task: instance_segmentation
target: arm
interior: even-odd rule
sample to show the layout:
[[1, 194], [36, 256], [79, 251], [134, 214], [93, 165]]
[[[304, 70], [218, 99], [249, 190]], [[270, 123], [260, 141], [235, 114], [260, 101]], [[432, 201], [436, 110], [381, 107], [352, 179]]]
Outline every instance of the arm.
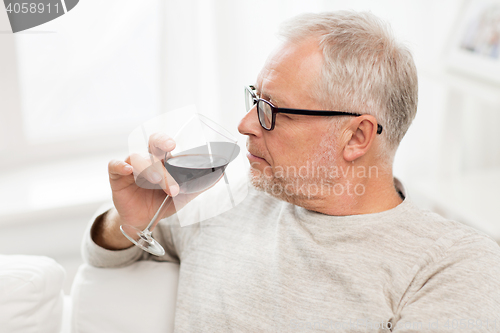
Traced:
[[119, 228], [121, 224], [120, 217], [115, 207], [113, 207], [103, 214], [99, 216], [94, 222], [91, 228], [90, 232], [92, 240], [100, 247], [111, 250], [119, 250], [128, 248], [134, 245], [129, 240], [124, 237]]
[[95, 241], [95, 238], [102, 237], [99, 234], [101, 231], [103, 221], [108, 212], [114, 208], [111, 202], [99, 208], [90, 221], [86, 231], [85, 230], [82, 246], [82, 255], [85, 262], [96, 267], [121, 267], [129, 265], [138, 260], [146, 260], [149, 255], [137, 247], [135, 247], [129, 240], [126, 248], [119, 250], [110, 249], [107, 245], [103, 246]]

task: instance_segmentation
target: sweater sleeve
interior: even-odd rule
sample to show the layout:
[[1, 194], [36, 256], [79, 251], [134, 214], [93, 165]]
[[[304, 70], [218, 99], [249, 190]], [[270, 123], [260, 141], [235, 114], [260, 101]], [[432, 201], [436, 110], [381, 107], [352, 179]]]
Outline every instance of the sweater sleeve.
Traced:
[[136, 246], [131, 243], [131, 247], [121, 250], [109, 250], [99, 246], [93, 240], [91, 236], [91, 227], [102, 219], [112, 206], [110, 203], [100, 207], [92, 218], [84, 234], [81, 250], [84, 262], [96, 267], [121, 267], [129, 265], [140, 260], [168, 261], [173, 262], [179, 262], [172, 240], [171, 230], [172, 222], [167, 220], [161, 220], [153, 231], [153, 237], [161, 243], [165, 250], [165, 255], [158, 257], [152, 255]]
[[443, 332], [449, 331], [482, 332], [500, 332], [500, 246], [486, 235], [458, 232], [454, 236], [461, 235], [460, 239], [454, 240], [448, 237], [449, 247], [436, 247], [424, 255], [427, 265], [415, 265], [417, 273], [401, 302], [399, 310], [391, 322], [393, 332], [418, 332], [432, 330]]

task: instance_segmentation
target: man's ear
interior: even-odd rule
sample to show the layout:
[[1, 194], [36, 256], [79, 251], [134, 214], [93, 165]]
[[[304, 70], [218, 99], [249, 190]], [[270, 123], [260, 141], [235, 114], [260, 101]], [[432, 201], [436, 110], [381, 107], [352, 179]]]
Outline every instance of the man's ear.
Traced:
[[351, 133], [351, 137], [344, 148], [343, 155], [344, 159], [349, 162], [353, 161], [366, 154], [369, 150], [377, 134], [377, 122], [374, 116], [368, 115], [362, 115], [351, 120], [349, 127]]

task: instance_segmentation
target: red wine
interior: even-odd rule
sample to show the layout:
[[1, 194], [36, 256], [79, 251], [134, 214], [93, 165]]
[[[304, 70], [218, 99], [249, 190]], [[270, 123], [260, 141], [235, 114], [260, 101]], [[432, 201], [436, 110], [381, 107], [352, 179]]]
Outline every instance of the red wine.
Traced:
[[197, 147], [184, 151], [169, 159], [165, 159], [164, 165], [168, 172], [174, 179], [179, 184], [181, 193], [193, 193], [202, 191], [213, 185], [220, 179], [224, 172], [226, 167], [239, 153], [239, 145], [229, 142], [210, 142], [209, 144]]
[[202, 191], [213, 185], [223, 174], [227, 165], [236, 158], [239, 153], [240, 149], [237, 144], [229, 142], [210, 142], [209, 145], [205, 145], [197, 147], [184, 151], [169, 159], [165, 156], [164, 162], [158, 161], [153, 165], [144, 170], [137, 176], [136, 183], [141, 188], [162, 190], [161, 186], [157, 184], [153, 184], [148, 181], [146, 175], [150, 172], [159, 170], [160, 167], [157, 163], [163, 163], [163, 166], [179, 185], [181, 193], [193, 193]]
[[185, 155], [181, 155], [168, 159], [165, 163], [165, 167], [169, 173], [179, 185], [181, 193], [193, 193], [202, 191], [213, 185], [222, 175], [229, 161], [221, 156], [205, 154], [187, 154]]

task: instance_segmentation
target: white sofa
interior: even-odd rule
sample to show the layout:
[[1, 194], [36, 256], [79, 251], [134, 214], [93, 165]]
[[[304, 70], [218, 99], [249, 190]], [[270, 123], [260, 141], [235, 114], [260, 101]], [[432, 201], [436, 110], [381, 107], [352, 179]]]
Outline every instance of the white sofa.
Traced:
[[83, 333], [104, 332], [108, 333], [167, 332], [173, 331], [179, 269], [179, 265], [174, 263], [143, 261], [123, 268], [109, 269], [97, 268], [84, 264], [80, 267], [76, 276], [69, 296], [64, 296], [62, 289], [65, 276], [64, 269], [51, 258], [39, 256], [0, 255], [0, 332], [18, 333]]

